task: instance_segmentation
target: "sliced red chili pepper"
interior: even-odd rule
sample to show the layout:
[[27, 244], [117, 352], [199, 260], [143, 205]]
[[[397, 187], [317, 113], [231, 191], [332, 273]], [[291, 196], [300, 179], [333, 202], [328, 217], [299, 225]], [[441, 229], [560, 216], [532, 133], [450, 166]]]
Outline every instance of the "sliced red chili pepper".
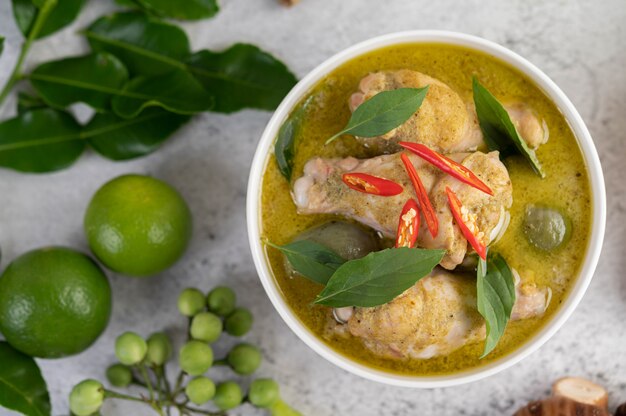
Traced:
[[386, 179], [363, 173], [346, 173], [342, 175], [343, 182], [349, 187], [354, 190], [365, 193], [382, 196], [392, 196], [397, 195], [403, 192], [403, 187], [396, 182]]
[[422, 182], [415, 168], [407, 155], [403, 153], [401, 155], [401, 159], [410, 178], [413, 184], [420, 206], [422, 212], [431, 236], [436, 237], [438, 233], [438, 220]]
[[420, 220], [419, 208], [415, 199], [411, 198], [405, 204], [400, 214], [395, 247], [407, 247], [411, 248], [415, 245], [418, 235]]
[[468, 168], [456, 162], [451, 159], [432, 150], [423, 144], [407, 142], [400, 142], [399, 144], [406, 149], [414, 153], [443, 171], [449, 174], [457, 179], [490, 195], [493, 195], [493, 191], [483, 182]]
[[481, 233], [478, 228], [475, 217], [466, 209], [453, 191], [448, 187], [446, 187], [446, 191], [451, 211], [456, 222], [466, 239], [482, 259], [486, 261], [486, 247], [480, 240]]

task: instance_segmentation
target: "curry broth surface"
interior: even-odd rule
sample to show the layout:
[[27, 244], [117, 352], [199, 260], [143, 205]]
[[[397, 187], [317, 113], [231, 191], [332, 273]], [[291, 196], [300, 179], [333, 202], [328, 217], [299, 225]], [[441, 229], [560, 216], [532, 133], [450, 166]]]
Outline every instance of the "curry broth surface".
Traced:
[[[531, 106], [546, 122], [550, 132], [549, 142], [539, 148], [537, 154], [546, 172], [546, 179], [539, 178], [521, 157], [507, 158], [506, 163], [513, 185], [513, 205], [510, 210], [511, 222], [505, 236], [491, 249], [501, 253], [512, 267], [516, 268], [525, 279], [533, 279], [538, 285], [552, 287], [553, 298], [544, 317], [510, 323], [498, 346], [487, 358], [480, 360], [483, 342], [468, 345], [448, 355], [425, 360], [395, 360], [378, 357], [365, 348], [358, 338], [324, 337], [324, 330], [328, 317], [327, 308], [312, 305], [313, 299], [322, 287], [301, 277], [290, 277], [285, 270], [282, 255], [276, 250], [266, 248], [266, 254], [284, 298], [302, 322], [321, 339], [337, 351], [363, 364], [396, 373], [426, 375], [451, 373], [487, 364], [521, 346], [556, 312], [576, 278], [586, 250], [590, 226], [591, 208], [589, 182], [582, 154], [566, 121], [554, 104], [526, 77], [506, 64], [485, 54], [458, 47], [436, 44], [407, 44], [380, 49], [353, 59], [332, 72], [305, 97], [314, 96], [307, 107], [298, 135], [293, 179], [300, 177], [304, 165], [311, 157], [371, 157], [367, 150], [353, 139], [345, 136], [328, 146], [324, 146], [325, 140], [344, 127], [349, 118], [348, 98], [358, 87], [359, 80], [370, 72], [408, 68], [422, 72], [444, 82], [457, 91], [467, 103], [472, 100], [471, 79], [473, 74], [501, 101], [522, 101]], [[329, 215], [298, 215], [290, 194], [290, 184], [281, 176], [273, 156], [269, 157], [263, 181], [261, 201], [262, 235], [274, 243], [285, 244], [300, 232], [336, 217]], [[525, 206], [530, 203], [546, 204], [559, 208], [571, 218], [573, 227], [571, 239], [554, 253], [539, 252], [528, 243], [523, 233], [522, 225]]]

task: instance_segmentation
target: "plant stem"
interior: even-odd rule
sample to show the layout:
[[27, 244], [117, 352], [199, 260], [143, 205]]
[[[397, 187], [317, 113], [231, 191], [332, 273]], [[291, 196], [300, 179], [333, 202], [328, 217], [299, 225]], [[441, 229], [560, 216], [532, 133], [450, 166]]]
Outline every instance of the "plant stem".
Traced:
[[228, 415], [224, 412], [218, 411], [220, 412], [214, 412], [202, 409], [195, 408], [187, 406], [183, 406], [184, 409], [194, 413], [211, 416], [224, 416]]
[[108, 398], [126, 400], [139, 402], [146, 403], [146, 399], [144, 398], [137, 397], [124, 394], [109, 390], [105, 390], [105, 397]]
[[163, 416], [162, 406], [163, 402], [155, 400], [154, 388], [153, 388], [151, 380], [144, 364], [139, 364], [139, 370], [146, 384], [147, 388], [149, 392], [150, 402], [151, 406], [159, 413], [159, 415]]
[[22, 77], [21, 68], [32, 44], [36, 39], [51, 11], [57, 4], [57, 0], [45, 0], [38, 12], [36, 19], [28, 36], [22, 46], [21, 51], [16, 64], [6, 84], [0, 93], [0, 106], [9, 94], [13, 87]]

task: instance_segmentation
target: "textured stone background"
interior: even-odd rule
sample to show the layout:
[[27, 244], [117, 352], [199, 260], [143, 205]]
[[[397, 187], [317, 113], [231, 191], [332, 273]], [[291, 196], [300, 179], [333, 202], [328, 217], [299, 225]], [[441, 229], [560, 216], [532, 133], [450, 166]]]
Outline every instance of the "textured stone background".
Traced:
[[[195, 218], [195, 235], [185, 258], [174, 268], [149, 280], [131, 279], [110, 274], [115, 303], [110, 326], [93, 348], [78, 356], [58, 361], [40, 361], [51, 392], [55, 415], [67, 414], [67, 395], [73, 384], [87, 377], [102, 377], [105, 366], [113, 360], [113, 338], [126, 329], [146, 334], [164, 327], [180, 336], [183, 320], [176, 314], [175, 294], [190, 284], [205, 289], [222, 282], [237, 287], [242, 303], [252, 308], [257, 320], [249, 339], [262, 346], [266, 359], [259, 374], [275, 376], [281, 383], [285, 398], [308, 415], [507, 415], [529, 400], [545, 395], [554, 379], [568, 374], [589, 377], [610, 388], [612, 406], [626, 399], [626, 252], [626, 181], [624, 175], [626, 116], [626, 30], [626, 4], [625, 0], [479, 1], [429, 0], [303, 0], [299, 6], [285, 10], [273, 0], [223, 0], [223, 10], [215, 20], [184, 25], [195, 48], [223, 48], [236, 41], [254, 42], [285, 60], [300, 78], [329, 56], [354, 43], [384, 33], [409, 29], [447, 29], [478, 35], [507, 46], [539, 66], [561, 86], [587, 122], [600, 153], [606, 177], [608, 198], [608, 225], [603, 254], [591, 287], [573, 316], [542, 349], [514, 367], [488, 379], [460, 387], [425, 391], [389, 387], [352, 376], [324, 361], [295, 337], [274, 311], [257, 278], [247, 244], [244, 209], [247, 174], [257, 140], [270, 116], [268, 112], [244, 111], [227, 117], [208, 113], [197, 117], [159, 151], [147, 157], [126, 163], [113, 163], [88, 153], [73, 168], [55, 174], [36, 176], [0, 170], [0, 242], [3, 252], [1, 267], [24, 251], [45, 245], [66, 245], [87, 250], [81, 226], [83, 212], [92, 193], [108, 179], [127, 172], [149, 173], [176, 186], [189, 202]], [[76, 24], [34, 46], [27, 65], [80, 52], [86, 45], [74, 32], [113, 7], [110, 0], [92, 0]], [[7, 36], [6, 50], [0, 61], [0, 82], [4, 82], [13, 66], [21, 39], [12, 20], [9, 0], [0, 1], [0, 34]], [[143, 408], [106, 405], [104, 415], [143, 415], [151, 412]], [[14, 114], [13, 97], [0, 110], [0, 117]], [[246, 406], [234, 414], [251, 415], [256, 411]]]

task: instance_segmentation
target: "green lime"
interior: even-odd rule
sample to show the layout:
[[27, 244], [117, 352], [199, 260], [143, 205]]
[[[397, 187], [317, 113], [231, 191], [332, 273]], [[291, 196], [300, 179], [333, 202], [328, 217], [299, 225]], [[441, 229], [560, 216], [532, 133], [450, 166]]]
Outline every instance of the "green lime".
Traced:
[[79, 353], [91, 345], [105, 329], [109, 319], [111, 308], [111, 292], [108, 280], [96, 263], [87, 256], [71, 249], [58, 247], [51, 247], [31, 251], [15, 259], [7, 268], [0, 279], [0, 331], [12, 346], [28, 355], [44, 358], [56, 358]]
[[179, 193], [169, 185], [161, 181], [147, 176], [135, 175], [125, 175], [114, 179], [102, 186], [93, 197], [88, 207], [84, 220], [85, 231], [91, 248], [97, 258], [109, 268], [120, 273], [133, 276], [147, 276], [156, 274], [170, 267], [182, 256], [190, 239], [192, 227], [191, 215], [188, 206]]

